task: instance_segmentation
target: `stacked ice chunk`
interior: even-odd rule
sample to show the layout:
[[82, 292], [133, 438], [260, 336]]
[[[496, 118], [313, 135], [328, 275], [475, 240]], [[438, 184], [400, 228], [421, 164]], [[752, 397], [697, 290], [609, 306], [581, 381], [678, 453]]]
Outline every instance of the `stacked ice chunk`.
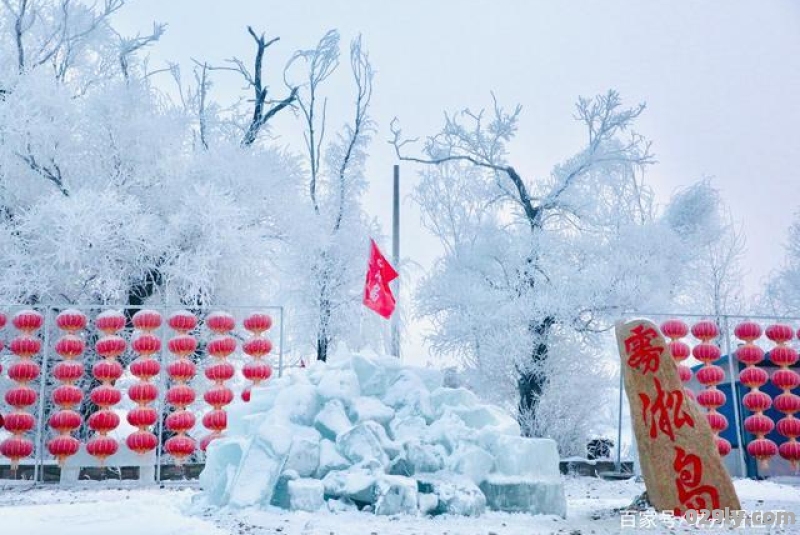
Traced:
[[306, 511], [360, 509], [387, 515], [403, 513], [478, 515], [486, 509], [566, 516], [566, 506], [556, 446], [552, 440], [521, 437], [516, 419], [497, 407], [481, 403], [469, 389], [443, 387], [441, 374], [434, 370], [403, 366], [396, 358], [339, 354], [332, 363], [318, 363], [306, 369], [296, 370], [252, 391], [250, 403], [236, 403], [230, 407], [226, 436], [209, 445], [205, 468], [200, 477], [206, 503], [223, 506], [275, 506]]

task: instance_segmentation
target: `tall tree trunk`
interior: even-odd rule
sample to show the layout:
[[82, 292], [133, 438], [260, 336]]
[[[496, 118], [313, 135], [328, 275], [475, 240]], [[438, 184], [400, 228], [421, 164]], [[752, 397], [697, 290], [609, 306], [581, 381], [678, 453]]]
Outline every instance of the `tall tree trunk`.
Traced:
[[547, 338], [555, 321], [551, 315], [542, 320], [530, 322], [528, 329], [532, 336], [533, 344], [531, 355], [531, 366], [526, 369], [519, 368], [518, 387], [519, 399], [518, 416], [523, 436], [532, 436], [533, 430], [532, 425], [536, 418], [540, 400], [547, 378], [545, 374], [541, 372], [541, 368], [547, 358], [549, 350]]

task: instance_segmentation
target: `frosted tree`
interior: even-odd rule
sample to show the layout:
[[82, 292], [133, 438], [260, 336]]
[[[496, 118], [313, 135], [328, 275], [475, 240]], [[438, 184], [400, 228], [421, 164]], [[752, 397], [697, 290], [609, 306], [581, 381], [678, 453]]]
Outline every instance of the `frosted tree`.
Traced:
[[696, 314], [705, 314], [720, 321], [721, 316], [728, 314], [744, 314], [746, 310], [743, 287], [743, 266], [746, 244], [744, 236], [724, 204], [719, 191], [712, 186], [710, 179], [704, 179], [689, 187], [676, 193], [665, 216], [681, 235], [690, 237], [692, 243], [688, 245], [693, 249], [687, 260], [686, 275], [681, 283], [676, 302], [677, 309]]
[[316, 333], [316, 359], [326, 361], [332, 344], [338, 341], [361, 344], [364, 332], [380, 332], [378, 323], [373, 319], [364, 316], [360, 301], [360, 295], [368, 236], [375, 231], [375, 225], [368, 220], [361, 206], [361, 198], [366, 187], [364, 168], [367, 147], [374, 129], [368, 113], [372, 97], [374, 70], [360, 36], [351, 41], [349, 52], [349, 69], [355, 93], [351, 114], [352, 119], [328, 143], [328, 98], [323, 95], [324, 83], [338, 70], [340, 59], [338, 31], [332, 30], [324, 35], [315, 48], [297, 51], [288, 62], [284, 75], [288, 89], [296, 86], [298, 114], [304, 124], [305, 160], [308, 176], [305, 191], [303, 225], [293, 230], [289, 241], [298, 245], [286, 257], [286, 280], [296, 282], [289, 287], [294, 315], [307, 330]]
[[[521, 107], [508, 112], [495, 102], [489, 113], [466, 110], [446, 117], [442, 130], [426, 140], [421, 155], [408, 155], [409, 144], [395, 121], [392, 142], [401, 160], [425, 164], [416, 194], [427, 227], [439, 237], [446, 251], [417, 292], [417, 308], [436, 327], [430, 339], [434, 350], [459, 356], [474, 386], [484, 394], [517, 408], [525, 434], [558, 436], [563, 449], [575, 448], [580, 434], [590, 425], [591, 411], [578, 412], [587, 406], [586, 392], [593, 392], [601, 400], [609, 371], [599, 360], [600, 334], [624, 313], [659, 305], [673, 299], [687, 245], [676, 224], [692, 224], [691, 215], [674, 222], [657, 215], [651, 190], [643, 183], [643, 170], [654, 162], [649, 142], [632, 130], [633, 123], [644, 110], [644, 105], [626, 109], [614, 90], [591, 99], [578, 99], [576, 116], [586, 129], [586, 143], [575, 155], [555, 166], [549, 176], [534, 181], [522, 176], [508, 160], [507, 146], [516, 133]], [[573, 417], [565, 418], [564, 410], [571, 411]]]
[[788, 239], [785, 246], [785, 255], [781, 267], [772, 272], [766, 283], [760, 305], [770, 313], [783, 315], [796, 316], [800, 315], [800, 213], [798, 213], [788, 231]]

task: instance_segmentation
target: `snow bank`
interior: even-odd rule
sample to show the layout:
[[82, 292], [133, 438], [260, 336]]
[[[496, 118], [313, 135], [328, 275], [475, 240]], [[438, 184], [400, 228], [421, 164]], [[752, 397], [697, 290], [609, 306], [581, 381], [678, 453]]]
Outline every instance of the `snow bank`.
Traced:
[[522, 438], [516, 419], [494, 406], [483, 404], [468, 389], [443, 387], [439, 371], [403, 366], [395, 358], [339, 354], [329, 363], [317, 363], [252, 390], [250, 403], [237, 402], [230, 407], [228, 433], [209, 445], [205, 468], [200, 477], [204, 500], [208, 505], [242, 507], [277, 507], [309, 511], [325, 508], [332, 511], [362, 509], [381, 515], [408, 514], [451, 514], [475, 516], [487, 509], [566, 516], [566, 505], [556, 446], [553, 440]]

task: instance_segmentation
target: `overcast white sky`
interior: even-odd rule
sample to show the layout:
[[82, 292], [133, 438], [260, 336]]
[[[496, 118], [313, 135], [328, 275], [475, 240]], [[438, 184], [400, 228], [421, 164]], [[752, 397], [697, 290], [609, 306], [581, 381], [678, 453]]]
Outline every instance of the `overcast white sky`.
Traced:
[[[577, 95], [592, 95], [615, 87], [630, 104], [645, 100], [649, 106], [637, 129], [653, 141], [658, 163], [648, 176], [662, 203], [678, 188], [704, 176], [713, 176], [736, 218], [743, 225], [748, 241], [747, 290], [756, 293], [763, 278], [782, 261], [787, 228], [800, 204], [798, 172], [800, 111], [800, 2], [793, 0], [633, 0], [511, 1], [404, 0], [400, 1], [334, 0], [133, 0], [117, 19], [123, 31], [147, 30], [154, 20], [169, 23], [167, 34], [151, 54], [154, 69], [168, 59], [182, 63], [188, 74], [190, 57], [217, 62], [231, 56], [252, 57], [252, 42], [244, 31], [247, 24], [282, 38], [268, 53], [270, 76], [277, 92], [282, 95], [281, 72], [286, 59], [297, 48], [311, 48], [327, 29], [338, 28], [345, 42], [362, 32], [377, 71], [373, 115], [379, 126], [368, 167], [371, 184], [366, 209], [382, 222], [385, 234], [390, 234], [392, 149], [386, 143], [389, 121], [397, 115], [408, 135], [432, 134], [441, 123], [442, 111], [490, 105], [490, 91], [510, 107], [520, 102], [524, 109], [518, 140], [512, 147], [511, 162], [527, 177], [541, 176], [581, 146], [583, 133], [570, 117]], [[437, 243], [420, 228], [419, 214], [408, 200], [403, 202], [402, 255], [427, 268], [438, 253]], [[340, 108], [352, 99], [345, 75], [331, 87], [331, 106]], [[238, 86], [229, 74], [219, 73], [216, 98], [231, 102]], [[416, 168], [404, 163], [402, 193], [407, 196], [416, 180]], [[285, 142], [301, 146], [291, 133]]]

